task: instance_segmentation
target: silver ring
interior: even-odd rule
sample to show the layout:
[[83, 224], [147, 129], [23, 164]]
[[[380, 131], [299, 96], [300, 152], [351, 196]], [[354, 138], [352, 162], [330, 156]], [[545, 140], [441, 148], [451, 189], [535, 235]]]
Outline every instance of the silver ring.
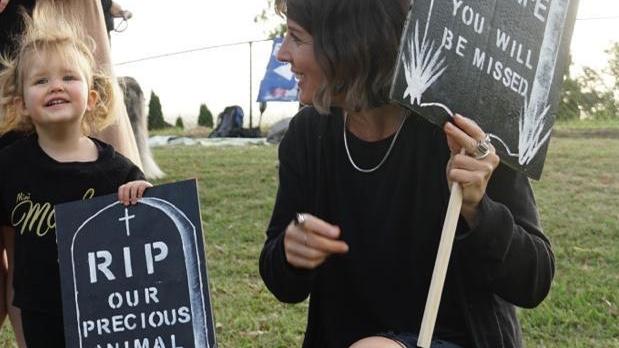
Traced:
[[303, 226], [306, 220], [304, 214], [300, 213], [296, 213], [295, 217], [294, 218], [294, 224], [298, 226], [299, 225]]
[[485, 158], [490, 154], [491, 150], [491, 141], [490, 136], [486, 134], [483, 140], [479, 140], [477, 143], [474, 154], [473, 154], [475, 159], [480, 160]]

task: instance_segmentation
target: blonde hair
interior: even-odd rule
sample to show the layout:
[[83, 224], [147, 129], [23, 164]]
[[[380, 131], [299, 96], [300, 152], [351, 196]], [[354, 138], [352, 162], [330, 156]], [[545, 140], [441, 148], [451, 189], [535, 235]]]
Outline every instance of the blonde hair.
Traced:
[[83, 33], [80, 21], [68, 10], [64, 9], [63, 1], [57, 2], [52, 0], [38, 2], [31, 17], [23, 12], [25, 30], [20, 40], [15, 57], [0, 56], [0, 124], [0, 135], [12, 130], [29, 132], [34, 130], [34, 126], [29, 118], [21, 114], [15, 104], [16, 97], [23, 99], [24, 86], [23, 81], [24, 77], [33, 56], [52, 55], [64, 60], [72, 60], [82, 71], [86, 77], [89, 90], [94, 90], [97, 95], [96, 102], [92, 110], [87, 110], [82, 120], [82, 130], [86, 136], [102, 129], [114, 122], [112, 113], [114, 102], [117, 97], [113, 85], [112, 78], [97, 68], [93, 53], [95, 49], [94, 41]]

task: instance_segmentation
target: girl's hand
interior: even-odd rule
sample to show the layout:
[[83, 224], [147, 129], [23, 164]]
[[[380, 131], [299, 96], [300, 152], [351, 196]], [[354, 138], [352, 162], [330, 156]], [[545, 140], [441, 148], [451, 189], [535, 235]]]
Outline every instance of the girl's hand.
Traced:
[[135, 180], [122, 185], [118, 189], [118, 200], [126, 206], [130, 205], [135, 205], [138, 199], [142, 198], [144, 191], [148, 188], [152, 187], [153, 185], [146, 181], [142, 180]]
[[[478, 142], [482, 141], [486, 136], [485, 132], [473, 121], [460, 115], [456, 114], [453, 119], [453, 123], [447, 122], [444, 127], [449, 147], [451, 152], [451, 156], [447, 166], [447, 177], [450, 182], [456, 182], [460, 183], [462, 187], [463, 199], [461, 214], [471, 227], [475, 226], [477, 215], [477, 208], [479, 203], [485, 194], [487, 185], [493, 172], [499, 164], [500, 160], [496, 154], [494, 147], [490, 144], [490, 152], [486, 157], [479, 159], [475, 158]], [[465, 153], [461, 154], [463, 148]]]
[[285, 231], [284, 244], [285, 255], [288, 263], [297, 268], [314, 269], [321, 265], [330, 254], [342, 254], [348, 252], [348, 245], [344, 242], [338, 239], [340, 235], [340, 228], [330, 224], [320, 219], [309, 214], [302, 214], [303, 222], [299, 223], [291, 222]]

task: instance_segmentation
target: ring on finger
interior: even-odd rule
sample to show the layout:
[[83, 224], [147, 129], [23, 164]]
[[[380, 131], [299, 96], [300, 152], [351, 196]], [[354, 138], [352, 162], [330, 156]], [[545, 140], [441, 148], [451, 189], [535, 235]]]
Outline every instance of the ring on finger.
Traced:
[[484, 139], [478, 141], [474, 152], [473, 155], [476, 160], [480, 160], [485, 158], [490, 154], [491, 150], [491, 146], [492, 146], [490, 137], [486, 134], [484, 138]]
[[304, 214], [300, 213], [296, 213], [294, 219], [294, 224], [297, 226], [301, 225], [299, 226], [303, 227], [303, 224], [304, 226], [306, 220]]

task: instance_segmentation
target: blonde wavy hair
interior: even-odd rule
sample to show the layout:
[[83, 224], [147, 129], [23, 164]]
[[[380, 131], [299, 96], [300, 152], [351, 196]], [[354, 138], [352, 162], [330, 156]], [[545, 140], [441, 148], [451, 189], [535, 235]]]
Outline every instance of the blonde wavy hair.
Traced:
[[87, 110], [82, 120], [82, 130], [85, 135], [101, 130], [113, 122], [112, 107], [117, 97], [113, 85], [112, 78], [97, 68], [93, 53], [96, 47], [93, 39], [85, 35], [82, 30], [83, 26], [78, 18], [65, 8], [61, 1], [40, 1], [36, 6], [31, 17], [23, 12], [25, 30], [21, 38], [15, 55], [11, 57], [5, 56], [0, 56], [0, 135], [12, 130], [26, 132], [34, 132], [34, 126], [30, 118], [20, 113], [16, 104], [18, 99], [23, 101], [24, 86], [23, 81], [25, 74], [31, 66], [32, 58], [37, 56], [41, 57], [52, 56], [57, 57], [79, 67], [86, 77], [89, 90], [94, 90], [97, 96], [95, 104], [92, 110]]

